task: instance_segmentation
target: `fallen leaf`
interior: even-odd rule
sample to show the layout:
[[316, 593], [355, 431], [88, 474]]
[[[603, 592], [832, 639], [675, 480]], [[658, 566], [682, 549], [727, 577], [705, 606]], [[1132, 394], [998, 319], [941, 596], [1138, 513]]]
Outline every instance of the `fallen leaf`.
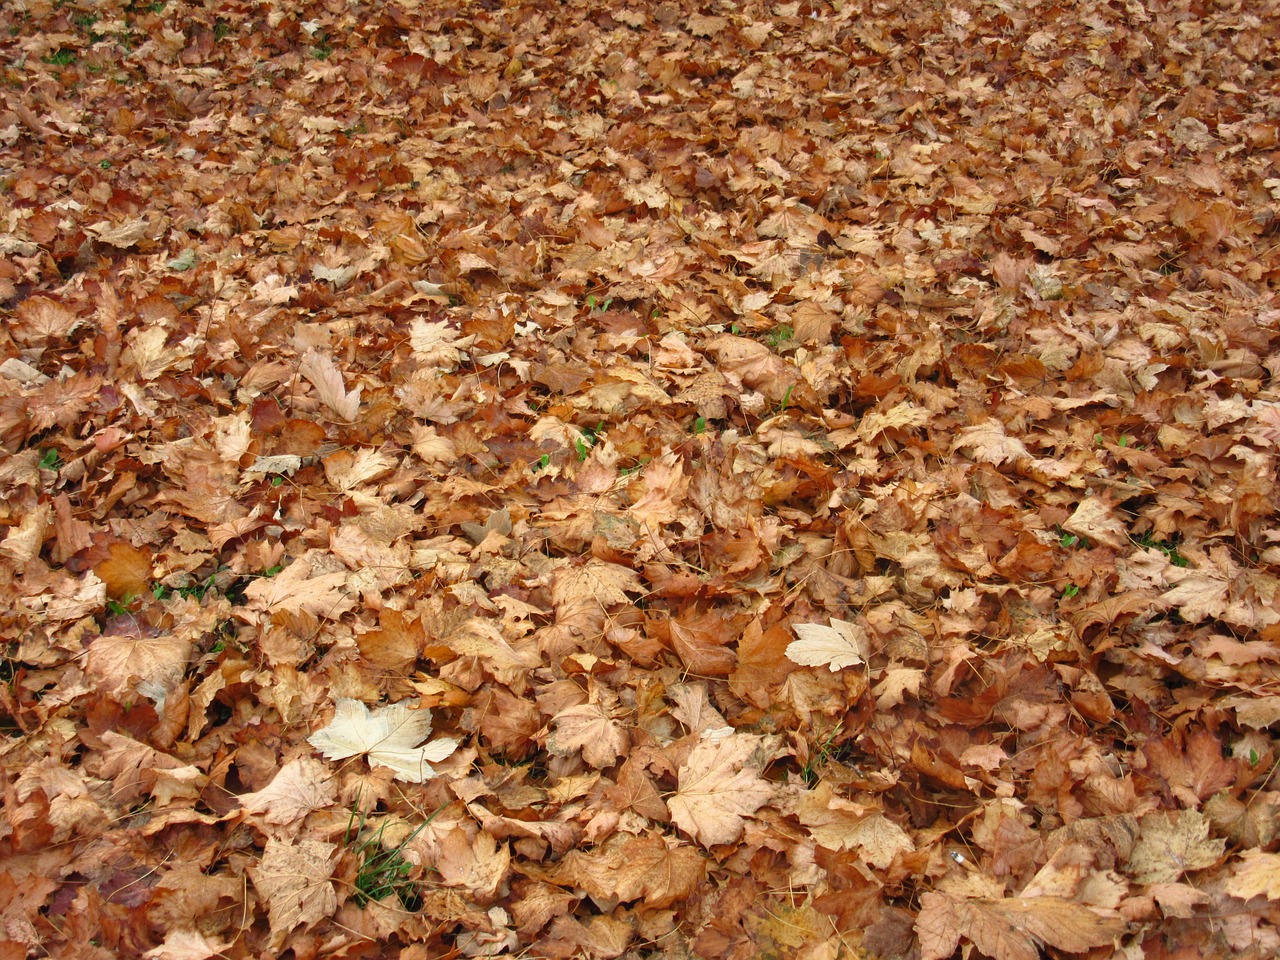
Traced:
[[773, 798], [776, 787], [758, 776], [763, 767], [764, 739], [747, 733], [716, 737], [707, 731], [678, 771], [678, 790], [667, 802], [673, 822], [704, 847], [732, 843], [742, 835], [745, 819]]
[[299, 926], [310, 926], [332, 915], [337, 910], [337, 893], [331, 879], [339, 851], [337, 845], [307, 838], [294, 843], [271, 837], [266, 843], [262, 858], [258, 865], [249, 867], [248, 873], [258, 893], [267, 904], [271, 950], [279, 950], [289, 933]]
[[793, 628], [798, 638], [787, 646], [785, 653], [790, 660], [803, 666], [827, 666], [833, 673], [847, 667], [865, 663], [868, 652], [868, 639], [864, 628], [855, 623], [832, 618], [829, 626], [811, 623], [794, 624]]
[[328, 759], [337, 760], [364, 755], [372, 766], [381, 765], [392, 769], [397, 779], [419, 783], [437, 775], [429, 764], [447, 759], [460, 746], [455, 739], [441, 738], [424, 744], [432, 729], [430, 709], [416, 709], [417, 699], [381, 706], [372, 711], [361, 701], [338, 697], [335, 706], [335, 714], [330, 724], [308, 737], [308, 741]]

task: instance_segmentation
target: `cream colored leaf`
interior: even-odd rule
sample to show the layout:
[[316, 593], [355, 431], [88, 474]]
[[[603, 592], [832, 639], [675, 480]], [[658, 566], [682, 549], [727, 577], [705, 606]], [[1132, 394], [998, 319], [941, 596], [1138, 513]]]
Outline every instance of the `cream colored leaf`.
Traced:
[[301, 819], [312, 811], [326, 808], [336, 799], [337, 789], [329, 769], [318, 760], [306, 756], [286, 763], [263, 790], [240, 795], [239, 800], [242, 808], [252, 813], [262, 813], [267, 823], [288, 824]]
[[378, 707], [372, 713], [362, 701], [340, 697], [336, 702], [335, 715], [330, 724], [309, 737], [308, 741], [328, 759], [335, 760], [364, 755], [372, 766], [385, 766], [393, 769], [395, 778], [411, 782], [422, 782], [437, 775], [429, 763], [442, 761], [451, 755], [459, 745], [455, 739], [443, 738], [424, 744], [431, 731], [431, 714], [429, 710], [416, 708], [416, 699]]
[[742, 835], [745, 819], [773, 798], [777, 787], [758, 776], [763, 767], [762, 747], [763, 737], [747, 734], [732, 734], [722, 737], [709, 737], [704, 732], [704, 738], [695, 746], [678, 772], [678, 791], [667, 802], [674, 823], [704, 847], [734, 842]]
[[868, 641], [864, 628], [855, 623], [832, 618], [829, 626], [811, 623], [794, 624], [793, 628], [798, 638], [787, 646], [785, 654], [793, 662], [806, 666], [827, 666], [832, 673], [847, 667], [865, 663], [868, 650]]
[[362, 387], [357, 387], [351, 392], [346, 390], [342, 375], [331, 358], [315, 350], [309, 350], [304, 356], [299, 366], [299, 371], [315, 388], [317, 398], [328, 407], [339, 417], [347, 421], [353, 421], [358, 413]]
[[1246, 900], [1262, 894], [1269, 900], [1280, 900], [1280, 854], [1267, 853], [1254, 849], [1245, 851], [1242, 855], [1242, 861], [1226, 884], [1226, 890], [1231, 896]]

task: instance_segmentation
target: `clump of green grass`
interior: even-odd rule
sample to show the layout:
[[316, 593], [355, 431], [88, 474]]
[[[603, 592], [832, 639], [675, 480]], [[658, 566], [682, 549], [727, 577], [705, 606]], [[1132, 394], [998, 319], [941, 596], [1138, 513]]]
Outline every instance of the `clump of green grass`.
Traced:
[[343, 843], [354, 852], [358, 862], [354, 899], [359, 908], [375, 901], [382, 902], [394, 896], [405, 910], [415, 912], [421, 909], [422, 901], [417, 882], [410, 877], [414, 866], [403, 856], [407, 846], [431, 821], [440, 810], [434, 811], [407, 837], [394, 846], [388, 847], [384, 844], [385, 820], [373, 831], [366, 831], [367, 813], [358, 810], [358, 798], [352, 809]]

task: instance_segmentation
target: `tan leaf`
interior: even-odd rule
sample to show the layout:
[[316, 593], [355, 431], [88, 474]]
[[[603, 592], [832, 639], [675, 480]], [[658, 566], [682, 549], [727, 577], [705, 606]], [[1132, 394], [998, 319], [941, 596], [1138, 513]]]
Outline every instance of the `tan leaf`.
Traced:
[[907, 694], [917, 697], [924, 674], [924, 669], [896, 667], [887, 670], [884, 677], [872, 690], [872, 695], [877, 698], [876, 707], [883, 712], [903, 703]]
[[1263, 852], [1257, 849], [1244, 851], [1241, 856], [1242, 860], [1226, 883], [1226, 890], [1232, 896], [1245, 900], [1261, 895], [1270, 900], [1280, 900], [1280, 854]]
[[309, 757], [301, 757], [286, 763], [263, 790], [240, 795], [239, 800], [242, 808], [252, 813], [262, 813], [268, 823], [289, 824], [301, 819], [312, 811], [326, 808], [337, 798], [337, 789], [330, 770], [319, 761]]
[[102, 692], [119, 693], [132, 689], [131, 685], [137, 682], [146, 683], [150, 689], [170, 689], [180, 681], [185, 671], [192, 649], [190, 641], [175, 636], [145, 637], [121, 635], [97, 637], [90, 647], [86, 672]]
[[18, 525], [10, 528], [4, 540], [0, 542], [0, 556], [11, 561], [20, 568], [33, 560], [40, 554], [52, 516], [52, 511], [49, 503], [41, 503], [22, 513], [22, 518]]
[[8, 328], [19, 342], [25, 344], [41, 344], [50, 340], [66, 338], [80, 325], [81, 319], [74, 310], [65, 304], [38, 295], [22, 301], [15, 309], [19, 322]]
[[394, 468], [396, 461], [377, 449], [362, 448], [354, 451], [344, 450], [338, 451], [324, 459], [324, 469], [326, 477], [333, 486], [345, 493], [384, 475]]
[[224, 952], [230, 947], [230, 943], [216, 939], [212, 940], [196, 930], [170, 930], [166, 935], [163, 943], [141, 954], [147, 960], [208, 960], [212, 957], [225, 955]]
[[354, 605], [354, 598], [343, 589], [347, 579], [347, 572], [336, 572], [312, 576], [313, 560], [305, 555], [295, 560], [276, 576], [254, 580], [244, 591], [251, 607], [270, 613], [281, 611], [294, 613], [307, 612], [323, 618], [337, 619]]
[[130, 247], [155, 234], [160, 227], [155, 227], [143, 218], [134, 218], [117, 223], [105, 220], [97, 222], [86, 227], [86, 232], [90, 233], [106, 244], [122, 249]]
[[141, 380], [148, 381], [158, 378], [170, 367], [177, 358], [175, 351], [167, 346], [168, 332], [163, 326], [146, 326], [137, 328], [128, 335], [128, 345], [121, 355], [121, 364], [128, 369], [135, 371]]
[[299, 366], [299, 371], [315, 388], [317, 398], [328, 407], [340, 418], [347, 421], [354, 421], [359, 410], [361, 387], [349, 392], [345, 388], [342, 375], [331, 358], [315, 350], [309, 350], [302, 359]]
[[261, 862], [255, 867], [250, 867], [248, 872], [258, 894], [267, 903], [271, 949], [278, 952], [289, 932], [299, 926], [309, 926], [332, 915], [337, 910], [337, 894], [331, 879], [339, 851], [338, 845], [316, 840], [301, 840], [295, 844], [271, 837], [266, 844]]
[[691, 895], [705, 877], [706, 861], [695, 848], [685, 845], [671, 845], [661, 837], [615, 834], [594, 850], [571, 850], [557, 866], [554, 875], [558, 883], [576, 887], [602, 902], [617, 901], [628, 903], [640, 900], [651, 909], [665, 909]]
[[118, 541], [109, 545], [107, 558], [96, 565], [93, 570], [106, 585], [108, 596], [115, 599], [136, 598], [148, 592], [154, 579], [151, 550], [144, 548], [137, 548], [126, 542]]
[[1021, 441], [1006, 434], [1004, 425], [997, 420], [988, 420], [980, 424], [966, 428], [960, 432], [955, 444], [955, 449], [969, 448], [977, 460], [997, 465], [1012, 461], [1015, 462], [1030, 458], [1030, 453]]
[[554, 728], [547, 740], [547, 750], [558, 756], [567, 756], [581, 750], [583, 759], [594, 768], [603, 769], [614, 765], [618, 757], [626, 752], [629, 742], [627, 731], [611, 717], [600, 703], [589, 703], [568, 708], [556, 715], [553, 724]]
[[1041, 943], [1073, 954], [1109, 944], [1123, 931], [1124, 925], [1118, 918], [1102, 916], [1082, 904], [1054, 897], [991, 899], [959, 899], [943, 892], [930, 891], [921, 897], [922, 908], [916, 922], [921, 960], [943, 960], [954, 953], [961, 938], [967, 939], [984, 954], [997, 960], [1039, 960]]
[[773, 798], [777, 787], [758, 776], [763, 767], [764, 738], [755, 735], [731, 733], [720, 738], [704, 733], [704, 738], [693, 748], [678, 774], [678, 790], [667, 802], [673, 822], [704, 847], [734, 842], [742, 835], [745, 819]]
[[462, 887], [481, 899], [493, 898], [506, 876], [512, 856], [506, 844], [499, 845], [495, 838], [485, 831], [479, 831], [470, 839], [466, 830], [459, 827], [440, 838], [437, 856], [434, 864], [445, 884], [452, 887]]
[[1063, 529], [1069, 532], [1115, 549], [1121, 549], [1128, 544], [1128, 534], [1125, 524], [1115, 515], [1114, 506], [1109, 500], [1098, 496], [1090, 496], [1081, 502], [1070, 518], [1062, 523]]
[[628, 592], [643, 592], [643, 586], [639, 575], [632, 569], [604, 561], [593, 559], [584, 564], [562, 566], [556, 571], [552, 589], [553, 600], [557, 607], [565, 606], [581, 599], [592, 599], [604, 607], [629, 602]]
[[1128, 859], [1127, 868], [1134, 881], [1141, 884], [1170, 883], [1178, 881], [1185, 872], [1203, 869], [1214, 865], [1224, 853], [1226, 839], [1209, 839], [1210, 822], [1197, 810], [1181, 810], [1172, 818], [1164, 812], [1152, 812], [1141, 819], [1141, 833]]

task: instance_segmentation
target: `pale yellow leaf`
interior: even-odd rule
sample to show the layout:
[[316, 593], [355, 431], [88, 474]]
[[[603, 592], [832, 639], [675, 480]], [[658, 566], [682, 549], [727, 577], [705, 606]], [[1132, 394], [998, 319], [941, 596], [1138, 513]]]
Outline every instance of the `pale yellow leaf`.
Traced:
[[1280, 853], [1267, 853], [1255, 849], [1245, 851], [1242, 855], [1242, 860], [1226, 883], [1226, 890], [1231, 896], [1246, 900], [1261, 895], [1270, 900], [1280, 900]]
[[364, 755], [371, 766], [384, 766], [393, 769], [395, 779], [421, 783], [437, 774], [430, 764], [448, 758], [458, 747], [457, 740], [442, 738], [424, 744], [432, 729], [430, 710], [416, 708], [416, 699], [378, 707], [372, 713], [362, 701], [338, 697], [333, 718], [329, 725], [310, 736], [307, 740], [328, 759], [336, 760]]
[[868, 650], [868, 641], [865, 629], [857, 623], [831, 618], [829, 626], [812, 623], [792, 624], [798, 639], [787, 646], [785, 654], [793, 662], [806, 666], [827, 666], [833, 673], [847, 667], [865, 663]]

